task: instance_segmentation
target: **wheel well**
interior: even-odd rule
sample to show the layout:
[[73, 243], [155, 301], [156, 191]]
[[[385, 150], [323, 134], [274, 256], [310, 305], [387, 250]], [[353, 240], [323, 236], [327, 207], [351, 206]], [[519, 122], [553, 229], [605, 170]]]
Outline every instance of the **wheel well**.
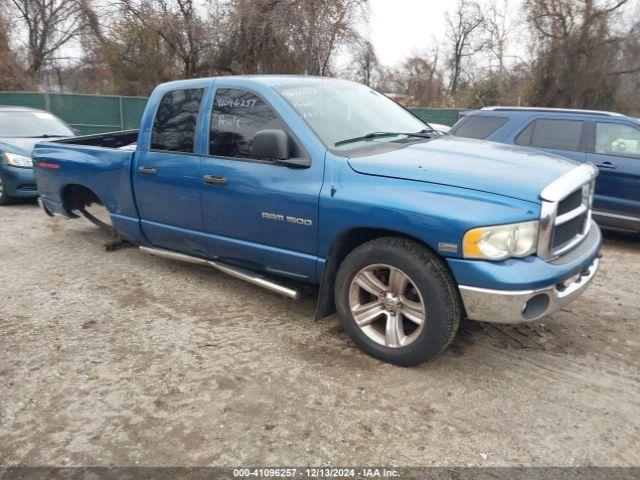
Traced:
[[320, 285], [316, 315], [316, 320], [320, 319], [335, 313], [335, 301], [333, 293], [334, 283], [338, 268], [344, 259], [352, 250], [366, 242], [379, 238], [392, 236], [409, 239], [418, 243], [433, 251], [431, 247], [419, 239], [403, 233], [391, 230], [372, 228], [356, 228], [343, 233], [337, 238], [333, 242], [328, 253]]
[[63, 203], [68, 213], [72, 214], [75, 211], [80, 210], [84, 207], [89, 206], [94, 203], [102, 204], [97, 195], [91, 190], [81, 185], [71, 184], [65, 187], [62, 194]]
[[335, 255], [338, 266], [346, 256], [354, 249], [360, 245], [369, 241], [379, 238], [391, 236], [396, 237], [406, 238], [422, 244], [428, 248], [431, 248], [421, 240], [399, 232], [390, 230], [373, 228], [358, 228], [344, 233], [337, 238], [333, 243], [328, 256]]

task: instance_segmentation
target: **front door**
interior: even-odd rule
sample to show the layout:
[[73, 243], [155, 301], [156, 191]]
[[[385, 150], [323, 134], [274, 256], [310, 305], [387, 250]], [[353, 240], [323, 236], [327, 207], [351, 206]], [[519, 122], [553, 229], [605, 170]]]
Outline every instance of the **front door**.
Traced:
[[323, 158], [312, 158], [309, 168], [293, 168], [268, 159], [258, 158], [253, 151], [252, 143], [255, 133], [262, 130], [281, 130], [287, 134], [292, 158], [311, 158], [270, 104], [262, 97], [248, 90], [217, 87], [210, 118], [209, 156], [202, 159], [201, 175], [204, 228], [208, 235], [207, 242], [210, 256], [225, 262], [257, 270], [262, 270], [295, 278], [314, 279], [317, 248], [319, 195], [322, 184]]
[[202, 233], [202, 214], [200, 194], [200, 157], [195, 155], [196, 134], [201, 102], [204, 95], [204, 88], [172, 90], [163, 96], [155, 116], [149, 149], [141, 148], [135, 162], [133, 177], [134, 188], [143, 231], [153, 245], [164, 248], [205, 257], [207, 252], [205, 238]]
[[635, 217], [640, 221], [640, 128], [633, 126], [613, 121], [597, 121], [595, 128], [595, 145], [592, 152], [588, 154], [588, 160], [597, 165], [600, 172], [596, 180], [596, 186], [594, 208], [598, 211], [602, 211], [626, 216]]

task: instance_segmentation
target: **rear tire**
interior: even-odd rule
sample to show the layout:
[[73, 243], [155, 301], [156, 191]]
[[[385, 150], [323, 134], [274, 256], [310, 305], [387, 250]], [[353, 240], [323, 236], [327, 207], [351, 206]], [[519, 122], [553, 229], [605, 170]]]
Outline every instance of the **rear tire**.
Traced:
[[414, 241], [398, 237], [385, 237], [365, 243], [353, 250], [340, 265], [334, 287], [336, 306], [342, 325], [354, 342], [366, 353], [381, 360], [401, 366], [413, 366], [429, 360], [445, 350], [453, 339], [458, 328], [462, 314], [461, 301], [456, 283], [443, 261], [426, 247]]

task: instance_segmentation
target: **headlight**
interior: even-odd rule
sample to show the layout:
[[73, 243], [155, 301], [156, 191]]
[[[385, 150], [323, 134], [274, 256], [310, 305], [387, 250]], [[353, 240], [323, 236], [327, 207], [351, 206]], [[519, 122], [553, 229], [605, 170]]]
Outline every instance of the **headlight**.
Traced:
[[539, 225], [539, 221], [530, 221], [521, 223], [477, 228], [470, 230], [464, 235], [463, 244], [463, 251], [464, 257], [492, 260], [502, 260], [511, 257], [523, 257], [536, 253]]
[[27, 168], [33, 168], [32, 158], [27, 156], [11, 153], [4, 152], [3, 155], [8, 165], [16, 167]]

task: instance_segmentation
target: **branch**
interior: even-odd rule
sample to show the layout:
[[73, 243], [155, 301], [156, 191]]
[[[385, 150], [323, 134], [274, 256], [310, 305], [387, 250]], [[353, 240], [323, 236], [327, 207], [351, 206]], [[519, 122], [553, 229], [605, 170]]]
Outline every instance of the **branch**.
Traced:
[[610, 72], [607, 74], [611, 76], [617, 75], [620, 75], [634, 73], [640, 72], [640, 66], [634, 68], [616, 71]]

